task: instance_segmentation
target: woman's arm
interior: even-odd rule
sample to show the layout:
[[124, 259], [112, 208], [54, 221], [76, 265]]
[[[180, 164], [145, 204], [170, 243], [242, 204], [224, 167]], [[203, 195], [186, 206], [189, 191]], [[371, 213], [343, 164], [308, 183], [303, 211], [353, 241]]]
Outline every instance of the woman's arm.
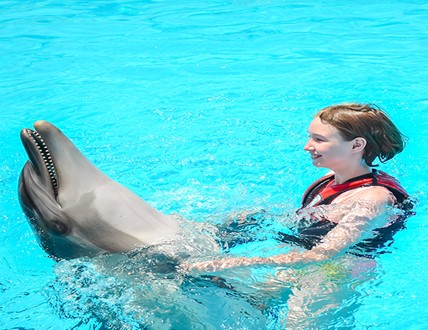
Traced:
[[349, 199], [339, 204], [350, 208], [350, 211], [338, 221], [338, 225], [326, 235], [320, 243], [310, 250], [301, 252], [297, 251], [265, 258], [257, 257], [252, 258], [244, 257], [225, 258], [209, 261], [195, 263], [191, 264], [187, 263], [183, 264], [183, 268], [190, 270], [195, 269], [206, 271], [215, 271], [228, 268], [253, 265], [285, 265], [290, 266], [304, 264], [312, 262], [327, 260], [340, 253], [344, 252], [349, 247], [357, 243], [361, 240], [370, 237], [373, 229], [382, 227], [389, 222], [387, 211], [387, 206], [392, 206], [395, 200], [394, 196], [385, 188], [381, 187], [370, 187], [368, 188], [363, 188]]

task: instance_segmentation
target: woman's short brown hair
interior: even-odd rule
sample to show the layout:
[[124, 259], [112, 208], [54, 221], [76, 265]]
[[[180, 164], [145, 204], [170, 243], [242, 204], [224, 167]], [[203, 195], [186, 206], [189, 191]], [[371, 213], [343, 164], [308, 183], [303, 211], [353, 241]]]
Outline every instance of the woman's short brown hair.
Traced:
[[378, 107], [372, 104], [365, 104], [352, 103], [348, 104], [342, 104], [330, 106], [323, 109], [315, 115], [323, 122], [334, 126], [345, 140], [350, 141], [358, 137], [363, 137], [367, 142], [363, 157], [367, 165], [373, 167], [373, 161], [377, 158], [383, 163], [392, 158], [403, 150], [405, 146], [405, 137], [386, 114]]

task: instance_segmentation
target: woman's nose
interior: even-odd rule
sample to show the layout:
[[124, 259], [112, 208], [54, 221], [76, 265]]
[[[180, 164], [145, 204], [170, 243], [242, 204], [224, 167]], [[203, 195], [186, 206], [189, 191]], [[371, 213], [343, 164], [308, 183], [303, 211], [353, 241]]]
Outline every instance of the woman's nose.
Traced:
[[309, 139], [304, 146], [303, 150], [304, 148], [304, 150], [309, 151], [315, 148], [311, 145], [311, 140]]

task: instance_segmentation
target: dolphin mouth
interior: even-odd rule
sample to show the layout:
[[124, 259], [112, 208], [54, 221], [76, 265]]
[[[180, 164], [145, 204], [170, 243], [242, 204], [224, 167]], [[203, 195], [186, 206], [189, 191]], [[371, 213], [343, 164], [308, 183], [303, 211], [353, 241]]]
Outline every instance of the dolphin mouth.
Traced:
[[40, 164], [40, 159], [42, 160], [45, 168], [49, 176], [50, 182], [51, 182], [55, 198], [58, 196], [58, 188], [59, 190], [58, 178], [56, 168], [49, 149], [42, 137], [38, 132], [27, 128], [22, 130], [22, 134], [26, 136], [28, 142], [30, 142], [33, 147], [31, 151], [37, 150], [38, 156], [37, 158], [33, 153], [28, 150], [29, 145], [24, 144], [31, 162], [38, 172], [41, 173]]

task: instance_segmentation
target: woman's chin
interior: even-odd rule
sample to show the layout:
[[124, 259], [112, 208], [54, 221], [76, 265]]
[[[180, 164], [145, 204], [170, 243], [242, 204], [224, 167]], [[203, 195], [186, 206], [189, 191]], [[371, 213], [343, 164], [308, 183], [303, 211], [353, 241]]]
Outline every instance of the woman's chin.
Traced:
[[322, 165], [322, 162], [320, 158], [313, 158], [312, 160], [312, 164], [316, 167], [326, 167]]

